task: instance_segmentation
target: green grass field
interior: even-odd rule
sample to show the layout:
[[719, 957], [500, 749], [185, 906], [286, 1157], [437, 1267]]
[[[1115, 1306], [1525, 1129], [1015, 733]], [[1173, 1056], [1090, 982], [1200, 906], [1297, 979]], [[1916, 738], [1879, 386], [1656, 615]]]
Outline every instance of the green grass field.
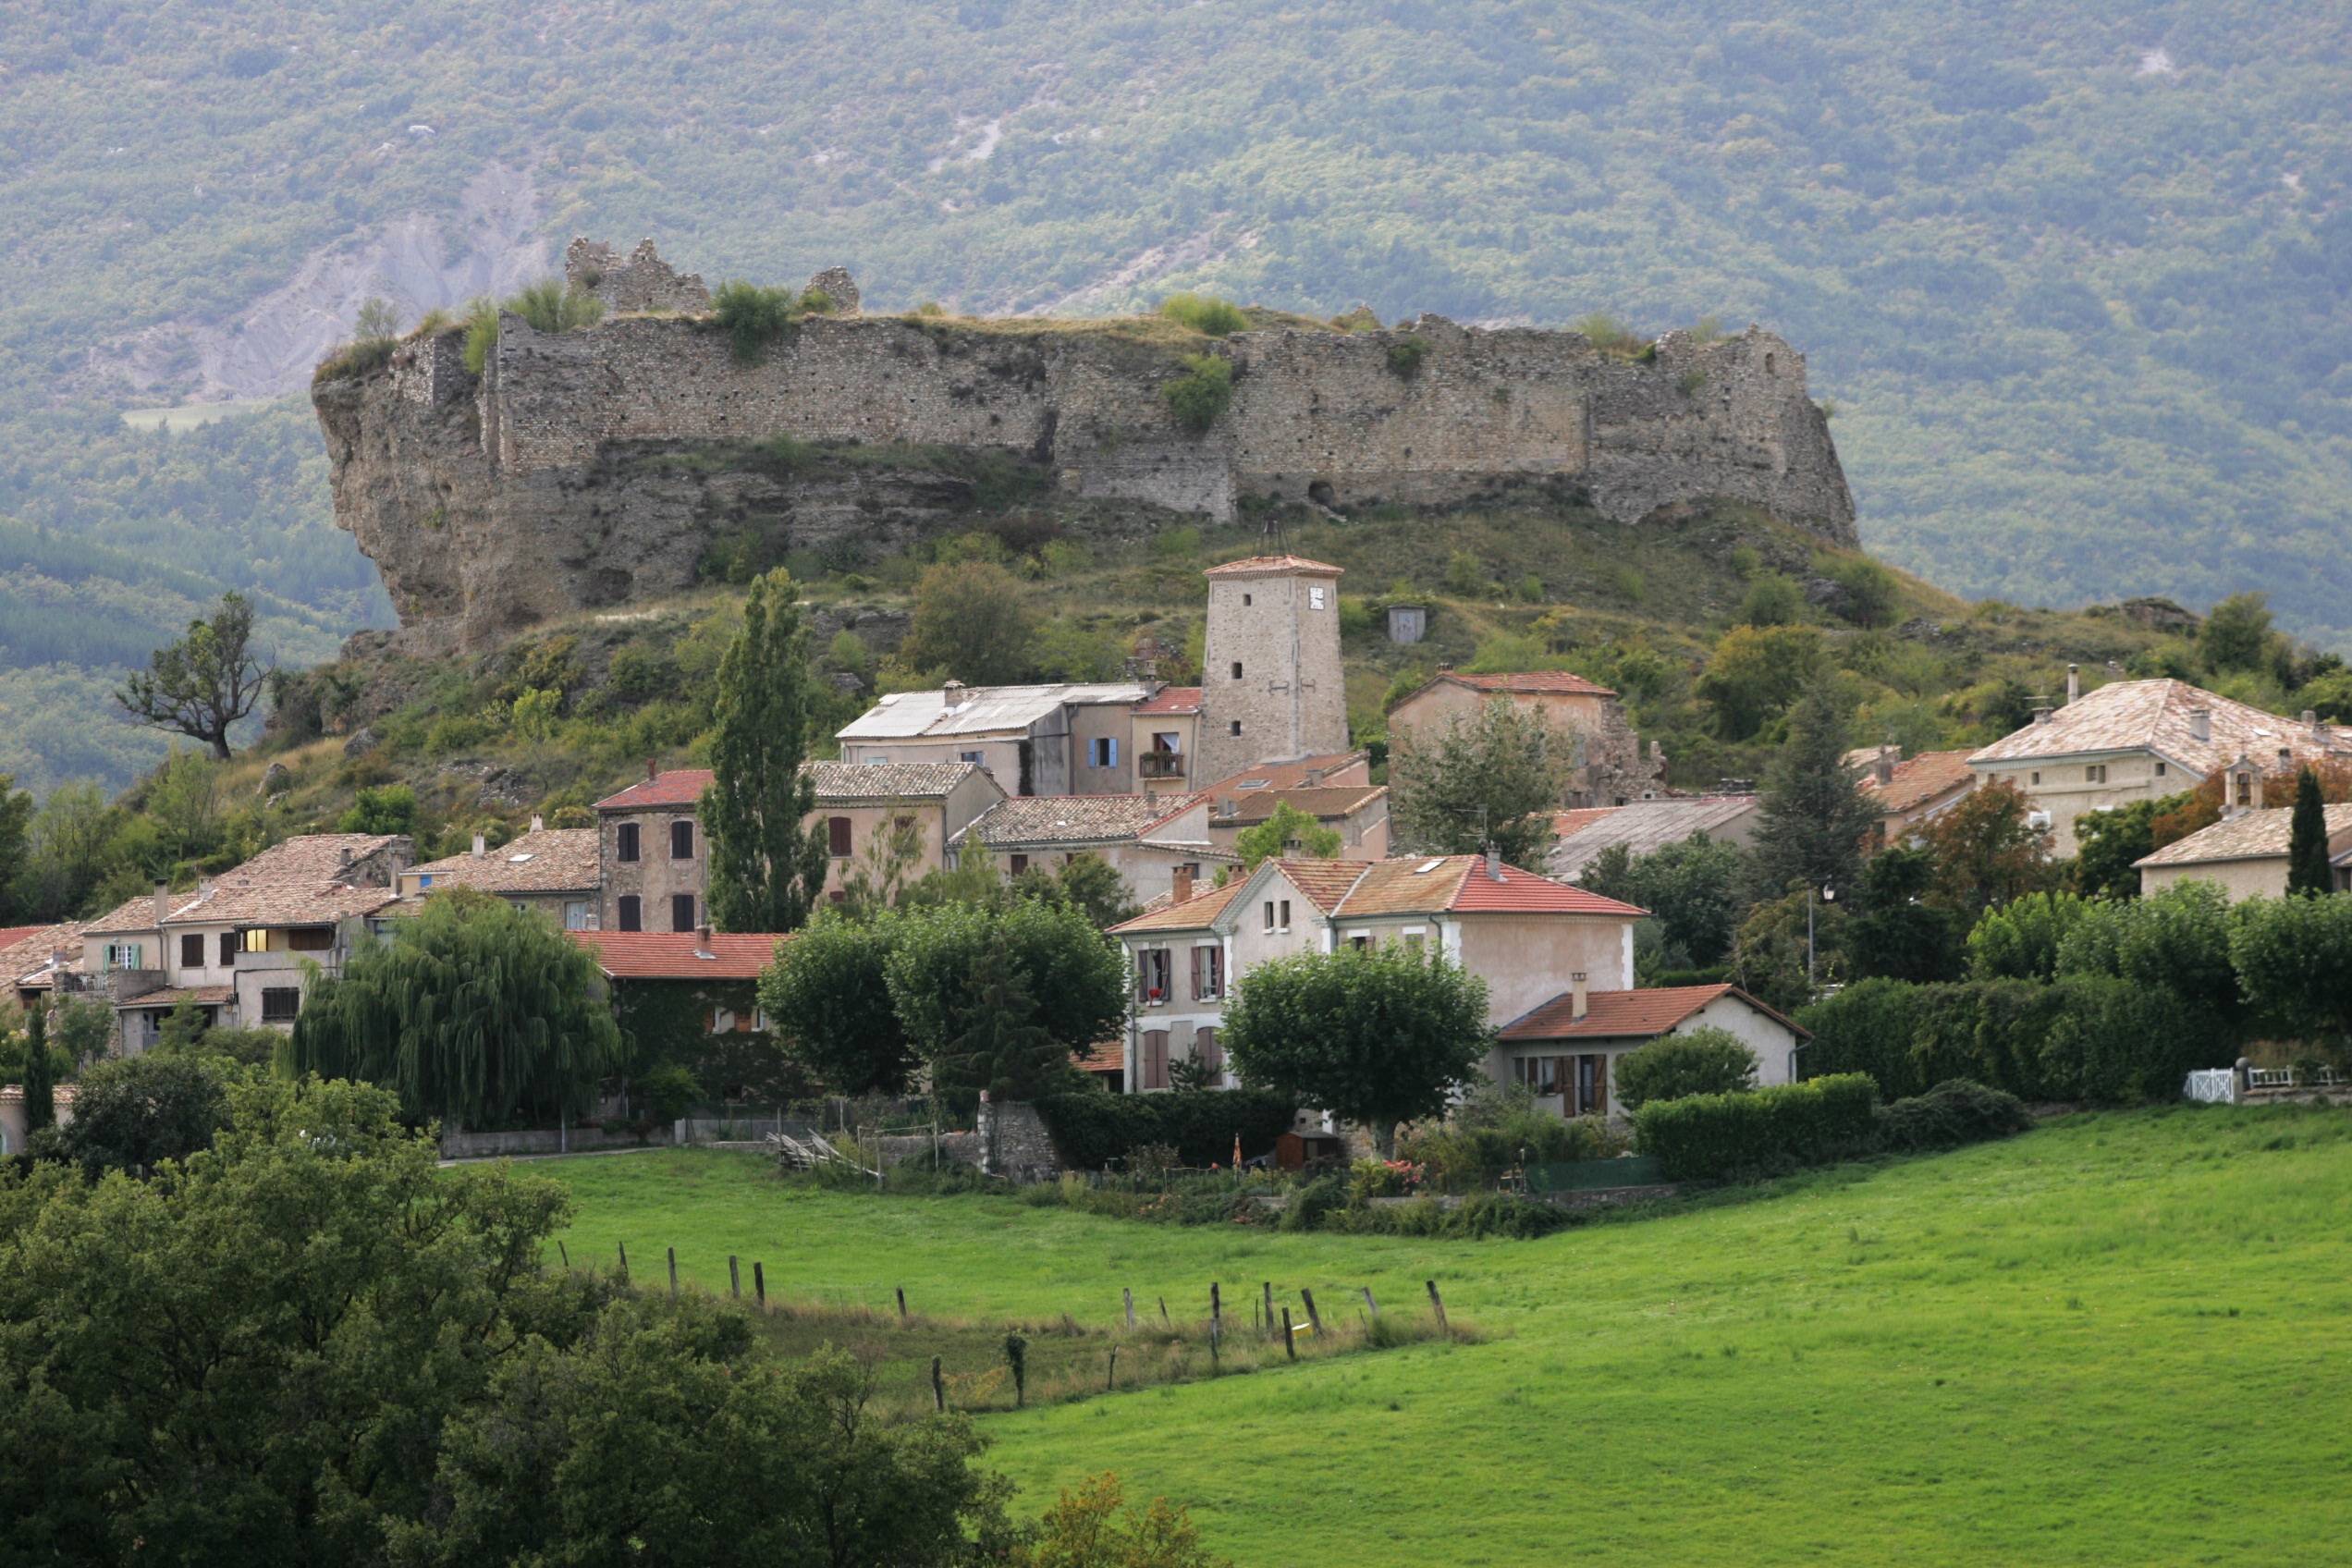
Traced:
[[1213, 1278], [1232, 1300], [1265, 1280], [1330, 1302], [1366, 1283], [1390, 1311], [1415, 1306], [1430, 1277], [1485, 1342], [1424, 1345], [985, 1418], [994, 1456], [1036, 1507], [1087, 1472], [1118, 1470], [1131, 1493], [1186, 1503], [1212, 1544], [1247, 1568], [1422, 1564], [2322, 1563], [2352, 1560], [2352, 1114], [2305, 1108], [2154, 1110], [2067, 1120], [2002, 1145], [1792, 1179], [1745, 1201], [1527, 1242], [1451, 1243], [1148, 1226], [984, 1198], [882, 1199], [783, 1188], [751, 1157], [675, 1152], [547, 1164], [582, 1205], [568, 1240], [575, 1261], [627, 1243], [642, 1280], [674, 1244], [685, 1277], [724, 1290], [727, 1253], [766, 1261], [772, 1295], [883, 1308], [901, 1285], [918, 1311], [1112, 1323], [1123, 1287], [1199, 1313]]

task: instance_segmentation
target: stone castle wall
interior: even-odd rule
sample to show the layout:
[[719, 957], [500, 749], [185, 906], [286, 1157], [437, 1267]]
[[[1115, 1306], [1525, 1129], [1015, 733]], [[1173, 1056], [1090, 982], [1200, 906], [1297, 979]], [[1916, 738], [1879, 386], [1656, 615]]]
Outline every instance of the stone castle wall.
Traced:
[[[1807, 396], [1803, 356], [1760, 328], [1707, 345], [1670, 333], [1648, 363], [1604, 356], [1579, 335], [1526, 329], [1478, 330], [1425, 315], [1410, 332], [1256, 331], [1193, 345], [1233, 363], [1232, 404], [1205, 435], [1180, 426], [1160, 390], [1178, 373], [1180, 349], [1104, 324], [962, 325], [942, 318], [859, 317], [855, 285], [837, 269], [816, 279], [845, 309], [804, 321], [749, 366], [705, 314], [701, 279], [678, 276], [644, 244], [624, 263], [583, 240], [567, 257], [574, 282], [606, 299], [609, 316], [594, 328], [549, 337], [510, 313], [482, 377], [465, 372], [457, 333], [403, 346], [385, 371], [321, 384], [313, 397], [328, 438], [337, 517], [381, 569], [412, 644], [487, 646], [544, 618], [691, 587], [712, 533], [730, 519], [784, 519], [796, 544], [890, 547], [963, 504], [954, 481], [913, 470], [870, 467], [797, 474], [664, 459], [778, 436], [845, 447], [911, 444], [1001, 455], [1062, 493], [1229, 520], [1244, 496], [1353, 508], [1386, 500], [1452, 505], [1519, 482], [1574, 485], [1611, 517], [1633, 522], [1661, 507], [1713, 496], [1747, 502], [1845, 545], [1855, 542], [1853, 504], [1822, 415]], [[1415, 339], [1427, 346], [1416, 364], [1393, 364], [1390, 349]]]

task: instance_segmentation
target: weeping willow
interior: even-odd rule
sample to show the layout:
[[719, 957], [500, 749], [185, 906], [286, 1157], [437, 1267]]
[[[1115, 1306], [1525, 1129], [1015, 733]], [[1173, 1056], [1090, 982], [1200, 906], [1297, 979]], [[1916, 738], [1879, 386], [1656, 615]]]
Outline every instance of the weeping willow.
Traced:
[[482, 895], [457, 890], [429, 897], [421, 913], [352, 955], [339, 977], [318, 979], [280, 1057], [295, 1072], [374, 1083], [395, 1090], [410, 1118], [474, 1128], [553, 1120], [560, 1111], [583, 1111], [600, 1079], [620, 1067], [624, 1047], [598, 969], [590, 955], [543, 919]]

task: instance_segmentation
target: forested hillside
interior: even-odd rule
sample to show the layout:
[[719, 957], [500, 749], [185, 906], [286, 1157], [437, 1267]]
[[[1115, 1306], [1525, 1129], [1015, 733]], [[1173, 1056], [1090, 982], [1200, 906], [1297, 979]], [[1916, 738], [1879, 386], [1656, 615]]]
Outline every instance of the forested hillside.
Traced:
[[[2200, 606], [2242, 587], [2269, 590], [2283, 624], [2327, 644], [2352, 645], [2352, 214], [2350, 18], [2341, 4], [1851, 3], [1610, 5], [971, 0], [822, 7], [698, 0], [487, 8], [425, 0], [353, 6], [17, 2], [0, 9], [8, 270], [0, 295], [0, 510], [225, 581], [262, 582], [343, 630], [370, 613], [361, 563], [328, 534], [315, 467], [284, 461], [294, 422], [163, 438], [106, 433], [104, 410], [288, 392], [368, 293], [419, 311], [538, 273], [570, 233], [658, 238], [667, 254], [709, 276], [792, 282], [839, 261], [883, 307], [937, 298], [965, 310], [1110, 312], [1193, 287], [1289, 308], [1558, 323], [1602, 309], [1640, 328], [1760, 319], [1804, 347], [1855, 483], [1869, 545], [1951, 590], [2052, 605], [2159, 592]], [[128, 475], [150, 443], [202, 454], [155, 465], [254, 465], [245, 505], [165, 505]]]

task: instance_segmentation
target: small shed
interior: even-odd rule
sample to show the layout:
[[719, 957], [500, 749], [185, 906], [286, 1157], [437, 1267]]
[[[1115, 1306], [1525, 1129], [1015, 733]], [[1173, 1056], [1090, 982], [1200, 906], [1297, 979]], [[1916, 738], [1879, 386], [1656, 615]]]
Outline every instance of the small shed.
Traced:
[[1344, 1157], [1344, 1143], [1336, 1133], [1294, 1128], [1279, 1135], [1275, 1141], [1274, 1152], [1276, 1167], [1290, 1170], [1302, 1170], [1311, 1163], [1340, 1160]]

